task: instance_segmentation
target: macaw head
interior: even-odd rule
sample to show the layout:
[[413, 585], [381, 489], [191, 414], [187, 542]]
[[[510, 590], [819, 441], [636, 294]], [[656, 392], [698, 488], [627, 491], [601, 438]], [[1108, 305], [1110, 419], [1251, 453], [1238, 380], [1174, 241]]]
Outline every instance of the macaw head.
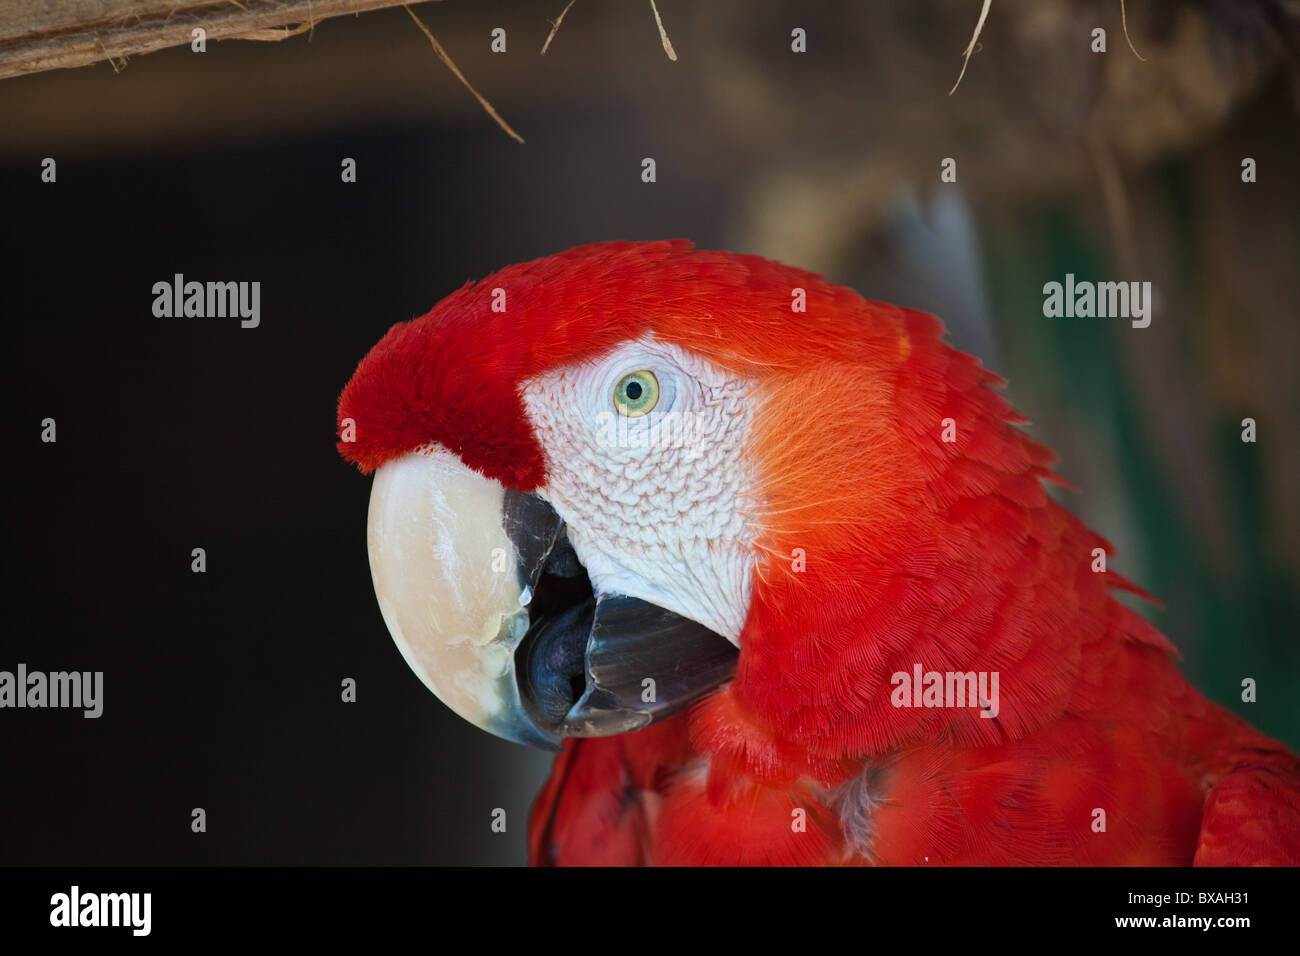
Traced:
[[[998, 598], [982, 581], [991, 564], [1005, 570], [1023, 559], [1049, 455], [1010, 424], [1018, 420], [977, 361], [942, 344], [940, 323], [928, 315], [865, 300], [810, 273], [752, 256], [695, 250], [685, 241], [599, 243], [509, 268], [454, 292], [422, 317], [394, 326], [361, 362], [339, 399], [339, 451], [373, 477], [368, 533], [371, 570], [383, 618], [408, 664], [431, 690], [462, 717], [505, 738], [553, 749], [566, 736], [604, 735], [637, 729], [697, 702], [728, 681], [745, 682], [753, 711], [808, 737], [835, 734], [827, 752], [878, 740], [918, 714], [889, 708], [889, 669], [956, 660], [964, 670]], [[971, 626], [942, 622], [954, 603], [964, 604]]]

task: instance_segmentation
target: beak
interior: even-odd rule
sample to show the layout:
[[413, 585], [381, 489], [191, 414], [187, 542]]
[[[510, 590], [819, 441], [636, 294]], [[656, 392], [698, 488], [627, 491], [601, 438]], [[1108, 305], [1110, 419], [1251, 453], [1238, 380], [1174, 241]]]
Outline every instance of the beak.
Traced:
[[556, 512], [540, 497], [511, 490], [463, 465], [453, 453], [434, 447], [391, 461], [376, 471], [369, 509], [368, 544], [372, 576], [383, 618], [406, 662], [434, 694], [465, 720], [508, 740], [556, 751], [565, 736], [604, 736], [638, 729], [681, 710], [733, 677], [738, 651], [729, 641], [704, 626], [632, 596], [595, 593]]

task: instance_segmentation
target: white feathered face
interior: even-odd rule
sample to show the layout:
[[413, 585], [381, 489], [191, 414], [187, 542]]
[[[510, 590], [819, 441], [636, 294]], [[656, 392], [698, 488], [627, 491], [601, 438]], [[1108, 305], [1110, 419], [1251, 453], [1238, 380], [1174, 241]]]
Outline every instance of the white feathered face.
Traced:
[[754, 479], [746, 452], [752, 420], [751, 388], [735, 375], [675, 346], [648, 338], [622, 343], [595, 360], [548, 372], [522, 383], [519, 397], [546, 459], [547, 482], [527, 496], [467, 468], [448, 450], [434, 445], [390, 462], [377, 470], [371, 503], [369, 542], [373, 577], [386, 623], [411, 667], [446, 704], [479, 726], [518, 741], [550, 747], [565, 735], [600, 735], [636, 729], [686, 706], [730, 677], [749, 605], [756, 557]]
[[524, 385], [524, 407], [549, 463], [549, 481], [537, 493], [551, 504], [568, 527], [568, 536], [597, 593], [625, 594], [688, 617], [737, 644], [748, 608], [754, 559], [748, 496], [752, 484], [745, 456], [749, 416], [746, 384], [680, 348], [652, 341], [626, 343], [594, 362], [544, 375]]

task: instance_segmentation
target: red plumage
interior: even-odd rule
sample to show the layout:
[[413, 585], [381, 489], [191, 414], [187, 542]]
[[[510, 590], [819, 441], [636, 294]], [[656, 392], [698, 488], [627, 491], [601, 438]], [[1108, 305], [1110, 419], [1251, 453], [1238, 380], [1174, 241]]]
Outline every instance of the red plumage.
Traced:
[[[941, 340], [942, 325], [931, 316], [868, 300], [809, 273], [753, 257], [698, 251], [678, 243], [602, 243], [508, 269], [453, 294], [420, 319], [395, 327], [363, 362], [340, 400], [340, 418], [357, 421], [357, 441], [339, 449], [367, 471], [400, 453], [436, 440], [460, 454], [466, 463], [523, 491], [540, 486], [548, 468], [520, 410], [517, 387], [528, 376], [594, 355], [649, 331], [749, 380], [759, 409], [752, 446], [764, 498], [758, 567], [735, 680], [691, 711], [644, 731], [612, 738], [569, 741], [532, 813], [531, 855], [539, 863], [1219, 864], [1300, 862], [1300, 764], [1294, 754], [1196, 693], [1174, 666], [1171, 646], [1146, 619], [1117, 601], [1111, 590], [1142, 591], [1114, 573], [1093, 571], [1094, 553], [1108, 544], [1045, 494], [1052, 454], [1014, 426], [1024, 423], [997, 390], [1002, 380]], [[1000, 673], [1001, 709], [994, 720], [965, 709], [894, 707], [890, 675], [923, 671]], [[796, 547], [806, 552], [806, 569], [792, 574], [788, 557]], [[806, 290], [807, 313], [790, 312], [795, 287]], [[504, 289], [508, 311], [491, 312], [493, 289]], [[940, 438], [945, 419], [955, 426], [955, 442]]]

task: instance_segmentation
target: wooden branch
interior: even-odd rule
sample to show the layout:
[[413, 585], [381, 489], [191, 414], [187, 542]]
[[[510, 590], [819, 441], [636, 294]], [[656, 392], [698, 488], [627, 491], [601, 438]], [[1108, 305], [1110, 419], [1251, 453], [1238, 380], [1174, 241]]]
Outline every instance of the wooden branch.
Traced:
[[192, 43], [192, 29], [202, 26], [209, 41], [227, 39], [280, 40], [305, 30], [324, 19], [402, 5], [403, 0], [6, 0], [0, 6], [0, 78], [92, 64], [106, 59], [115, 66], [131, 56]]

